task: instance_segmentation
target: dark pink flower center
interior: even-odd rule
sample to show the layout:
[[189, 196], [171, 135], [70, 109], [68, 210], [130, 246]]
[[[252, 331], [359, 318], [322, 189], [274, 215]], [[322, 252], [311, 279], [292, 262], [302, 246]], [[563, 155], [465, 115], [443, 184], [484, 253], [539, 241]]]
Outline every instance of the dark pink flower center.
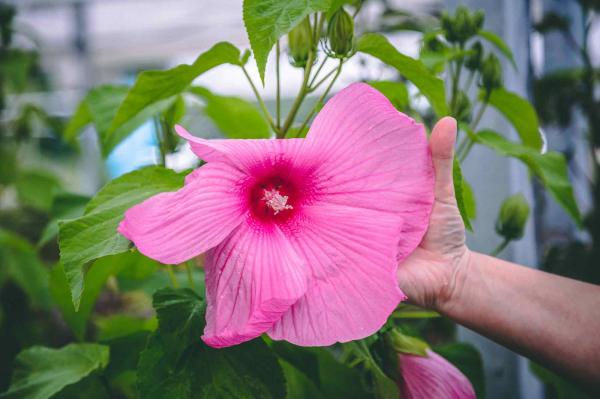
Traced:
[[257, 179], [250, 191], [250, 208], [254, 216], [261, 221], [276, 221], [281, 222], [290, 218], [299, 207], [302, 194], [296, 184], [290, 179], [275, 174]]

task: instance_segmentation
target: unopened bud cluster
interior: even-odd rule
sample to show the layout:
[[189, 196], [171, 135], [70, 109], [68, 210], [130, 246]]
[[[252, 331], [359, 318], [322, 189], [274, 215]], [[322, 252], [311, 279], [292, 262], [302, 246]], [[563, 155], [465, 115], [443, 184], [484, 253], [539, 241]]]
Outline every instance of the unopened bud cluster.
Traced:
[[478, 31], [482, 29], [484, 21], [484, 16], [483, 12], [479, 11], [472, 13], [464, 6], [458, 6], [453, 17], [446, 12], [442, 13], [441, 18], [441, 26], [445, 33], [446, 40], [451, 43], [455, 43], [464, 44], [467, 40], [476, 35]]

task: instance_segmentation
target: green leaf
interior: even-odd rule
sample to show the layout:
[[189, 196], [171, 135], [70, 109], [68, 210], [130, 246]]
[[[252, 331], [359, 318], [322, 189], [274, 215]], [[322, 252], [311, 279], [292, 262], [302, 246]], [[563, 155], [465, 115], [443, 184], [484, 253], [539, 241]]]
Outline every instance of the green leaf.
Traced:
[[91, 373], [106, 367], [109, 360], [109, 350], [106, 346], [94, 344], [70, 344], [60, 349], [54, 349], [38, 346], [31, 347], [23, 351], [17, 356], [11, 383], [9, 390], [1, 395], [0, 398], [7, 399], [44, 399], [49, 398], [71, 384], [78, 382]]
[[420, 307], [403, 302], [398, 305], [396, 309], [393, 313], [391, 317], [395, 318], [404, 319], [402, 318], [410, 319], [433, 318], [441, 317], [441, 315], [437, 312], [424, 309]]
[[77, 194], [63, 192], [54, 196], [53, 203], [50, 212], [51, 219], [45, 227], [37, 244], [38, 247], [41, 247], [57, 236], [58, 232], [58, 224], [59, 220], [76, 218], [82, 215], [86, 205], [89, 201], [90, 197]]
[[458, 160], [454, 157], [453, 168], [453, 176], [455, 195], [456, 200], [459, 211], [462, 219], [465, 226], [469, 231], [473, 231], [472, 226], [470, 220], [469, 213], [467, 209], [466, 201], [464, 191], [464, 181], [461, 169]]
[[496, 89], [491, 92], [489, 100], [489, 104], [495, 108], [510, 121], [516, 130], [523, 144], [537, 150], [541, 149], [543, 145], [542, 138], [539, 129], [539, 124], [536, 112], [529, 102], [515, 93], [507, 91], [503, 89]]
[[419, 55], [419, 58], [428, 69], [435, 73], [443, 73], [447, 63], [456, 59], [462, 59], [474, 53], [472, 50], [463, 50], [446, 47], [438, 51], [434, 51], [422, 48]]
[[182, 95], [177, 95], [172, 105], [163, 112], [163, 116], [165, 123], [169, 126], [173, 126], [179, 122], [184, 117], [186, 110], [186, 104], [184, 99]]
[[300, 127], [293, 127], [292, 125], [286, 134], [285, 138], [305, 138], [310, 128], [309, 126], [305, 126], [300, 132]]
[[384, 399], [397, 399], [399, 396], [397, 382], [387, 376], [373, 357], [364, 339], [360, 341], [354, 341], [342, 344], [347, 358], [354, 364], [360, 364], [364, 370], [365, 373], [369, 376], [368, 380], [372, 391], [371, 396]]
[[210, 348], [199, 339], [204, 326], [204, 303], [192, 290], [167, 288], [157, 292], [154, 297], [154, 304], [159, 322], [158, 329], [149, 340], [146, 348], [141, 354], [138, 369], [138, 387], [140, 396], [146, 399], [195, 398], [285, 398], [285, 384], [281, 369], [275, 356], [260, 338], [232, 347], [218, 349]]
[[[288, 398], [299, 398], [324, 397], [330, 399], [368, 398], [369, 396], [361, 382], [361, 375], [357, 370], [351, 368], [334, 357], [330, 350], [326, 348], [315, 348], [301, 347], [282, 341], [272, 341], [270, 345], [277, 355], [284, 371], [288, 389]], [[307, 391], [313, 394], [307, 396]], [[305, 386], [298, 386], [301, 382]]]
[[26, 240], [11, 232], [0, 229], [0, 264], [2, 267], [2, 272], [7, 274], [27, 295], [32, 304], [36, 307], [47, 308], [50, 306], [50, 293], [48, 283], [48, 271], [39, 259], [35, 248]]
[[379, 91], [393, 104], [396, 109], [400, 111], [404, 111], [409, 105], [409, 96], [408, 91], [406, 86], [403, 82], [393, 81], [369, 81], [368, 84]]
[[416, 60], [401, 53], [382, 35], [373, 33], [369, 33], [362, 36], [358, 41], [358, 51], [371, 55], [379, 59], [383, 62], [397, 69], [403, 76], [414, 84], [429, 101], [434, 111], [439, 117], [448, 115], [448, 111], [445, 94], [444, 82], [430, 72], [421, 61]]
[[[168, 70], [151, 70], [140, 73], [134, 85], [129, 91], [120, 106], [107, 132], [109, 138], [117, 134], [120, 128], [142, 113], [147, 118], [158, 109], [163, 110], [167, 108], [166, 104], [170, 105], [176, 96], [184, 92], [196, 77], [213, 68], [226, 63], [240, 65], [240, 52], [233, 44], [226, 42], [220, 42], [202, 54], [190, 65], [184, 64]], [[118, 140], [114, 138], [109, 139], [111, 144]]]
[[481, 30], [476, 34], [493, 45], [508, 59], [515, 70], [517, 70], [517, 68], [512, 51], [509, 47], [504, 41], [503, 39], [493, 32], [484, 30]]
[[85, 275], [84, 282], [84, 288], [81, 296], [80, 305], [76, 312], [72, 299], [71, 293], [64, 269], [61, 263], [57, 264], [52, 270], [50, 274], [50, 288], [52, 296], [62, 314], [65, 321], [72, 329], [77, 339], [83, 340], [85, 337], [87, 322], [99, 295], [110, 276], [118, 275], [122, 271], [134, 267], [139, 263], [145, 263], [147, 258], [136, 252], [126, 252], [126, 253], [105, 257], [94, 262], [92, 266]]
[[578, 226], [582, 225], [581, 215], [573, 194], [573, 190], [569, 180], [567, 164], [562, 154], [554, 152], [550, 152], [543, 154], [527, 146], [512, 142], [508, 140], [496, 132], [489, 130], [482, 130], [474, 136], [476, 141], [493, 149], [503, 155], [517, 158], [526, 164], [532, 173], [538, 177], [551, 194], [575, 222]]
[[267, 122], [260, 111], [252, 104], [241, 98], [229, 96], [223, 96], [217, 95], [202, 87], [194, 87], [189, 90], [194, 94], [203, 98], [206, 103], [204, 108], [204, 112], [215, 124], [218, 128], [226, 137], [236, 139], [257, 139], [270, 137], [270, 130]]
[[329, 9], [331, 0], [244, 0], [243, 5], [243, 17], [250, 44], [254, 54], [261, 79], [263, 83], [265, 70], [269, 53], [279, 38], [288, 33], [301, 21], [308, 15], [315, 12], [326, 11]]
[[11, 184], [15, 181], [18, 174], [17, 153], [17, 143], [8, 143], [5, 139], [0, 146], [0, 159], [2, 159], [2, 162], [0, 162], [0, 185], [7, 185]]
[[353, 4], [356, 6], [357, 3], [353, 0], [331, 0], [331, 3], [329, 8], [327, 11], [326, 16], [327, 20], [329, 20], [335, 12], [347, 4]]
[[473, 190], [471, 186], [463, 177], [462, 182], [463, 200], [465, 208], [465, 211], [469, 219], [472, 220], [476, 219], [477, 215], [477, 207], [475, 195]]
[[69, 143], [74, 143], [75, 139], [84, 128], [89, 124], [93, 122], [92, 115], [88, 107], [87, 98], [84, 98], [78, 105], [75, 111], [71, 117], [67, 125], [63, 134], [63, 140]]
[[305, 374], [283, 359], [278, 360], [284, 374], [287, 392], [286, 399], [306, 399], [310, 398], [319, 399], [327, 399], [312, 380], [308, 378]]
[[[109, 346], [111, 355], [110, 362], [103, 374], [112, 382], [121, 377], [126, 379], [126, 385], [130, 391], [135, 391], [136, 371], [140, 356], [147, 344], [150, 333], [146, 331], [140, 331], [135, 333], [114, 338], [104, 343]], [[135, 398], [140, 397], [136, 393]], [[126, 376], [121, 375], [126, 374]]]
[[454, 343], [434, 348], [434, 351], [456, 366], [469, 380], [475, 389], [476, 395], [479, 398], [485, 398], [485, 378], [482, 358], [478, 350], [470, 344], [462, 343]]
[[154, 318], [143, 318], [125, 314], [114, 314], [109, 316], [96, 318], [95, 324], [98, 329], [98, 341], [105, 341], [112, 340], [143, 331], [152, 331], [156, 329], [157, 325], [157, 320]]
[[327, 398], [352, 399], [367, 398], [369, 397], [361, 381], [360, 374], [357, 370], [352, 368], [338, 360], [331, 352], [324, 348], [311, 348], [311, 351], [317, 356], [320, 382], [321, 389]]
[[60, 187], [60, 182], [56, 177], [49, 173], [42, 171], [32, 170], [19, 173], [18, 177], [15, 183], [16, 190], [20, 201], [24, 204], [40, 210], [48, 212], [52, 205], [54, 196]]
[[52, 399], [79, 399], [83, 398], [88, 399], [111, 399], [106, 387], [99, 376], [93, 374], [78, 382], [67, 386], [57, 394], [52, 396]]
[[127, 209], [158, 193], [177, 190], [183, 185], [184, 176], [162, 167], [152, 166], [133, 171], [110, 182], [98, 192], [88, 205], [83, 216], [77, 219], [59, 222], [59, 245], [61, 259], [70, 288], [75, 309], [78, 309], [83, 289], [84, 266], [89, 262], [100, 257], [126, 252], [130, 246], [129, 241], [117, 232], [117, 227]]
[[98, 135], [101, 146], [103, 156], [108, 156], [113, 149], [117, 145], [138, 127], [153, 116], [167, 110], [176, 100], [176, 96], [171, 96], [151, 104], [130, 118], [115, 129], [111, 130], [112, 123], [121, 105], [128, 95], [130, 89], [126, 86], [103, 85], [92, 89], [82, 101], [67, 127], [65, 133], [65, 139], [70, 142], [74, 142], [80, 132], [87, 124], [92, 123]]
[[181, 349], [185, 349], [190, 345], [196, 344], [200, 342], [199, 338], [202, 334], [204, 326], [204, 317], [205, 307], [201, 298], [189, 289], [179, 289], [165, 288], [156, 292], [153, 297], [153, 305], [155, 309], [159, 323], [159, 333], [161, 333], [163, 339], [169, 340], [173, 347], [173, 352], [177, 352], [177, 348]]

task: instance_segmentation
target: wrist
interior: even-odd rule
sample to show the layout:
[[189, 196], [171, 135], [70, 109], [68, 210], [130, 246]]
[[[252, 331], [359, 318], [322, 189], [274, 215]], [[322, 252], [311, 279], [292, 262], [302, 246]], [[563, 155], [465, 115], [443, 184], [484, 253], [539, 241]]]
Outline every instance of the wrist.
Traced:
[[464, 250], [455, 256], [451, 261], [450, 273], [441, 289], [436, 302], [436, 311], [447, 316], [451, 314], [453, 309], [457, 307], [465, 296], [465, 291], [467, 287], [466, 281], [469, 274], [469, 270], [473, 268], [473, 262], [478, 253], [473, 252], [464, 245]]

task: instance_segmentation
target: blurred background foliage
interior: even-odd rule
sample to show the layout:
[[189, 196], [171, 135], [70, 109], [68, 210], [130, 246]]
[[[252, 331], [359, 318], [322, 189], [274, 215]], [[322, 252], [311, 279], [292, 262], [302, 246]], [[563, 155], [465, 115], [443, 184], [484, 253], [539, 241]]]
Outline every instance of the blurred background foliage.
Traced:
[[[368, 339], [327, 348], [302, 348], [261, 338], [233, 348], [214, 350], [199, 341], [204, 321], [204, 276], [201, 258], [176, 266], [161, 265], [139, 254], [115, 229], [126, 209], [151, 195], [180, 188], [189, 169], [201, 165], [185, 156], [186, 150], [172, 129], [179, 121], [219, 137], [235, 138], [304, 137], [315, 114], [336, 90], [343, 68], [353, 68], [360, 79], [384, 93], [396, 108], [430, 127], [440, 116], [453, 115], [460, 123], [454, 176], [458, 204], [467, 229], [478, 216], [477, 198], [482, 198], [462, 175], [461, 167], [476, 146], [486, 147], [501, 157], [513, 158], [525, 166], [536, 186], [543, 187], [575, 225], [584, 229], [583, 238], [557, 246], [546, 246], [542, 264], [545, 270], [600, 284], [600, 215], [599, 157], [600, 145], [600, 109], [595, 88], [600, 75], [589, 54], [592, 26], [599, 2], [580, 0], [586, 26], [582, 42], [574, 38], [570, 20], [550, 12], [533, 26], [541, 34], [558, 31], [570, 41], [583, 66], [549, 73], [532, 82], [533, 103], [504, 87], [505, 68], [520, 68], [511, 49], [497, 34], [484, 28], [485, 13], [460, 6], [450, 13], [434, 8], [416, 14], [386, 1], [335, 0], [287, 1], [246, 0], [243, 6], [250, 49], [244, 50], [223, 41], [201, 53], [192, 63], [161, 70], [143, 70], [132, 80], [91, 86], [71, 115], [54, 115], [26, 95], [53, 89], [44, 69], [35, 35], [14, 23], [18, 7], [0, 2], [0, 343], [0, 398], [99, 397], [135, 398], [174, 397], [274, 397], [278, 398], [399, 397], [398, 351], [410, 351], [429, 346], [456, 365], [471, 380], [479, 397], [486, 397], [482, 357], [472, 345], [456, 342], [456, 325], [433, 312], [401, 304], [381, 331]], [[579, 113], [584, 118], [589, 145], [593, 207], [582, 217], [569, 178], [569, 155], [548, 150], [540, 125], [568, 126]], [[525, 235], [532, 206], [523, 195], [507, 195], [491, 228], [498, 233], [495, 255]], [[199, 77], [227, 64], [248, 81], [254, 100], [224, 93], [197, 82]], [[548, 398], [586, 397], [577, 387], [535, 364], [531, 369], [546, 385]], [[120, 150], [130, 155], [144, 130], [149, 162], [114, 166]], [[418, 53], [409, 56], [389, 38], [405, 32], [417, 32]], [[496, 131], [482, 123], [484, 115], [492, 109], [509, 123], [517, 135]], [[291, 95], [283, 93], [288, 71], [300, 78]], [[90, 190], [84, 187], [92, 177], [107, 184]], [[262, 83], [271, 84], [276, 94], [266, 99]], [[398, 347], [398, 335], [411, 344]], [[89, 126], [95, 134], [90, 153]]]

